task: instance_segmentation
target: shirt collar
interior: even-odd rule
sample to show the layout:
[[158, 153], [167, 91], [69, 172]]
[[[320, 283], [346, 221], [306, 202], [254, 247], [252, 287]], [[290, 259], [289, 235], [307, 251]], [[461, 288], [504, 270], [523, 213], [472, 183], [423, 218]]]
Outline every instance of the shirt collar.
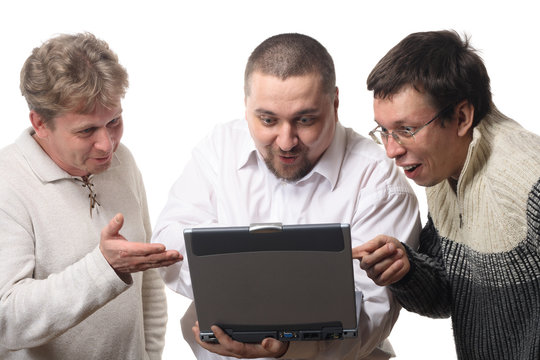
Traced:
[[[295, 183], [300, 183], [309, 179], [315, 174], [319, 174], [328, 180], [333, 191], [337, 183], [346, 147], [346, 132], [344, 127], [338, 121], [332, 142], [328, 148], [323, 154], [313, 169], [305, 176]], [[256, 148], [251, 135], [249, 135], [250, 141], [243, 144], [240, 148], [237, 160], [238, 170], [248, 166], [257, 166], [257, 161], [264, 161]]]
[[[23, 131], [23, 132], [15, 142], [29, 166], [38, 178], [43, 182], [51, 182], [62, 179], [71, 179], [74, 177], [62, 169], [56, 164], [33, 138], [34, 130], [30, 127]], [[112, 161], [111, 168], [117, 166], [121, 162], [114, 153]]]

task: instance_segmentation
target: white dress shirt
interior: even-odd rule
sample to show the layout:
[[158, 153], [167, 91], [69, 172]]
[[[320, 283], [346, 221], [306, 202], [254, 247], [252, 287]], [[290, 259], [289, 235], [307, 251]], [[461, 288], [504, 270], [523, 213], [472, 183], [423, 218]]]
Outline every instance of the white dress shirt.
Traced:
[[[170, 192], [168, 201], [157, 222], [152, 241], [165, 244], [169, 249], [178, 249], [184, 256], [184, 261], [160, 270], [167, 285], [174, 291], [193, 299], [189, 269], [185, 255], [183, 229], [189, 227], [212, 226], [245, 226], [251, 223], [278, 222], [285, 224], [327, 223], [331, 222], [350, 223], [353, 248], [380, 234], [394, 236], [415, 248], [420, 228], [420, 222], [416, 197], [403, 174], [375, 143], [338, 124], [333, 141], [311, 172], [298, 181], [292, 182], [279, 179], [268, 170], [251, 137], [245, 119], [215, 126], [217, 128], [193, 150], [192, 158]], [[386, 288], [375, 285], [354, 260], [355, 288], [364, 295], [359, 319], [357, 339], [338, 341], [315, 341], [291, 342], [284, 358], [357, 359], [369, 358], [372, 352], [379, 353], [397, 317], [400, 308]], [[226, 358], [206, 351], [196, 343], [191, 328], [196, 318], [192, 305], [184, 316], [183, 333], [198, 359], [222, 359]]]

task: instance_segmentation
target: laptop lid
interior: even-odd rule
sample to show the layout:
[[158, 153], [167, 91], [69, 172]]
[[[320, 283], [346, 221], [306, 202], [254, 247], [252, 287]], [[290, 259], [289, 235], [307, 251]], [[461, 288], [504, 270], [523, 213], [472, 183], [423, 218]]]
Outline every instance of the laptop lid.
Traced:
[[243, 342], [259, 342], [268, 337], [284, 340], [320, 340], [339, 339], [357, 336], [356, 309], [351, 249], [350, 228], [348, 224], [328, 224], [298, 225], [264, 224], [241, 227], [193, 228], [184, 230], [184, 235], [197, 315], [201, 332], [201, 341], [216, 341], [210, 326], [218, 325], [234, 339]]

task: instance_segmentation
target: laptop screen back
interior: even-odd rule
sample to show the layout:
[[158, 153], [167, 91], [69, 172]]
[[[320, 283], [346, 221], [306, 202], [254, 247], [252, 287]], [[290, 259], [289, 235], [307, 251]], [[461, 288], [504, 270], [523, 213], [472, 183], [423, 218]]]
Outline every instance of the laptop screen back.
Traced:
[[186, 229], [184, 233], [196, 308], [202, 341], [214, 341], [210, 325], [217, 324], [236, 340], [246, 342], [259, 342], [267, 336], [282, 340], [305, 340], [336, 339], [356, 336], [356, 313], [349, 224], [281, 225], [264, 225], [253, 227], [199, 228]]

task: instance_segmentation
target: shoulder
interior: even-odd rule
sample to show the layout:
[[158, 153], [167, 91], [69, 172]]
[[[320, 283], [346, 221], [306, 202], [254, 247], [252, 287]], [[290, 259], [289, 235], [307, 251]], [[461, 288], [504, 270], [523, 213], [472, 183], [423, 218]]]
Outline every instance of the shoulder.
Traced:
[[128, 147], [122, 143], [120, 143], [116, 151], [111, 165], [109, 169], [97, 175], [97, 177], [111, 184], [121, 184], [133, 186], [142, 182], [142, 177], [134, 157]]
[[196, 145], [192, 152], [193, 158], [198, 160], [213, 163], [216, 167], [220, 159], [227, 159], [227, 163], [234, 162], [242, 162], [246, 157], [255, 147], [248, 128], [246, 120], [240, 119], [218, 124], [214, 126], [212, 130]]
[[485, 163], [478, 160], [479, 164], [484, 164], [485, 168], [477, 167], [475, 173], [483, 174], [487, 187], [501, 200], [506, 199], [510, 202], [514, 202], [519, 196], [523, 199], [528, 196], [532, 188], [537, 185], [540, 177], [540, 136], [528, 131], [516, 122], [497, 112], [481, 122], [487, 121], [479, 127], [483, 140], [480, 144], [479, 154], [485, 157]]
[[245, 141], [250, 139], [250, 135], [246, 120], [238, 119], [232, 121], [216, 124], [205, 138], [200, 142], [206, 144], [211, 143], [218, 147], [222, 147], [226, 144], [228, 145], [235, 144], [237, 145], [245, 142]]
[[355, 132], [353, 129], [345, 128], [347, 145], [346, 146], [344, 161], [342, 171], [359, 174], [367, 187], [368, 183], [374, 183], [387, 188], [409, 193], [413, 193], [412, 189], [401, 170], [396, 166], [394, 160], [388, 158], [382, 146], [377, 144], [373, 141]]
[[126, 165], [135, 165], [135, 159], [132, 153], [127, 146], [122, 143], [120, 143], [115, 153], [116, 156], [120, 162]]

